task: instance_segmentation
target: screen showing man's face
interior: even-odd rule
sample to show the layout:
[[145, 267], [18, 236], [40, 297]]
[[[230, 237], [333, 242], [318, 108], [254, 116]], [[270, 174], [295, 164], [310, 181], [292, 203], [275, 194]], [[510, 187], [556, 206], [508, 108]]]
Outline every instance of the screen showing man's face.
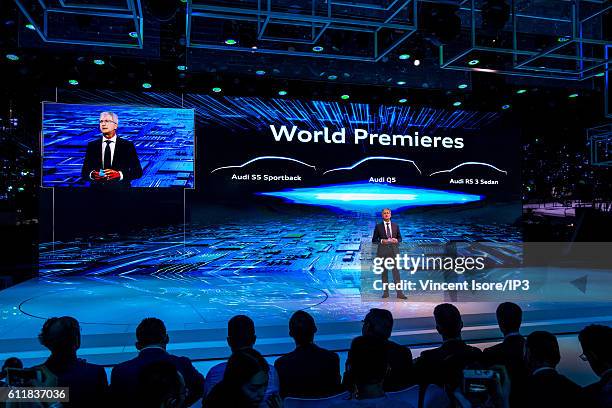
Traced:
[[389, 210], [385, 210], [383, 211], [382, 212], [382, 217], [384, 221], [386, 221], [390, 220], [391, 216], [391, 211]]
[[105, 135], [109, 135], [113, 133], [117, 128], [117, 123], [115, 123], [112, 116], [107, 114], [105, 114], [100, 116], [100, 119], [99, 124], [101, 132]]

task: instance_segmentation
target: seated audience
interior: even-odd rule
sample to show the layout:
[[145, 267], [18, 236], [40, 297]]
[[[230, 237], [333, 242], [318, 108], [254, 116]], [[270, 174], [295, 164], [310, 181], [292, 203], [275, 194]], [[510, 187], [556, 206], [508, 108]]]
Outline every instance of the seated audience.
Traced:
[[337, 408], [359, 407], [378, 408], [413, 407], [410, 404], [385, 394], [384, 383], [389, 368], [386, 344], [384, 338], [373, 336], [359, 336], [353, 340], [349, 351], [347, 368], [351, 374], [352, 391], [353, 399], [339, 402], [330, 406]]
[[137, 397], [135, 391], [138, 378], [145, 366], [155, 362], [163, 361], [172, 363], [182, 376], [186, 387], [186, 404], [191, 405], [203, 396], [204, 388], [204, 376], [197, 371], [188, 358], [176, 356], [169, 353], [165, 350], [169, 340], [164, 323], [156, 318], [145, 318], [138, 326], [136, 330], [136, 347], [139, 352], [137, 357], [119, 364], [112, 369], [111, 376], [111, 394], [115, 404], [123, 406], [133, 406], [133, 399]]
[[591, 325], [586, 327], [580, 332], [578, 337], [583, 351], [581, 358], [587, 360], [593, 371], [600, 379], [599, 381], [587, 386], [583, 390], [587, 403], [584, 405], [596, 408], [612, 407], [612, 328], [602, 325]]
[[280, 397], [276, 394], [268, 398], [264, 397], [268, 386], [270, 367], [262, 355], [252, 348], [243, 348], [233, 352], [225, 366], [222, 380], [214, 386], [206, 397], [203, 406], [207, 408], [256, 408], [264, 404], [271, 408], [279, 408], [283, 405]]
[[7, 369], [14, 368], [19, 369], [23, 369], [23, 363], [19, 358], [15, 357], [11, 357], [6, 359], [4, 363], [0, 372], [0, 387], [4, 387], [8, 385], [7, 373]]
[[[413, 384], [413, 369], [412, 354], [409, 348], [398, 344], [390, 340], [393, 326], [393, 317], [390, 311], [383, 309], [372, 308], [368, 313], [363, 321], [362, 332], [362, 336], [376, 337], [383, 341], [387, 355], [387, 361], [389, 365], [389, 369], [385, 378], [384, 385], [385, 391], [397, 391], [407, 388]], [[351, 360], [347, 360], [343, 384], [349, 390], [352, 386], [352, 373], [348, 368]]]
[[305, 311], [297, 311], [291, 317], [289, 323], [289, 334], [294, 340], [296, 345], [295, 350], [277, 359], [274, 365], [278, 374], [281, 397], [315, 398], [333, 395], [342, 392], [339, 356], [335, 353], [314, 345], [314, 336], [317, 330], [313, 317]]
[[56, 387], [69, 387], [70, 403], [63, 403], [63, 407], [105, 407], [107, 401], [108, 385], [106, 373], [103, 366], [88, 363], [83, 359], [77, 358], [77, 351], [81, 343], [80, 327], [78, 321], [70, 316], [58, 317], [49, 318], [44, 324], [39, 337], [40, 343], [52, 353], [40, 369], [50, 371], [52, 375], [56, 377]]
[[435, 306], [434, 316], [438, 333], [442, 336], [443, 343], [440, 347], [424, 351], [415, 361], [415, 374], [418, 381], [421, 385], [434, 384], [441, 386], [450, 393], [459, 386], [461, 382], [463, 369], [473, 367], [478, 367], [481, 362], [482, 352], [478, 348], [467, 345], [461, 338], [461, 332], [463, 324], [459, 310], [454, 305], [446, 303]]
[[522, 320], [522, 310], [517, 304], [510, 302], [500, 303], [496, 311], [496, 314], [499, 327], [505, 339], [500, 343], [488, 348], [483, 351], [483, 363], [488, 366], [499, 365], [505, 366], [510, 379], [511, 389], [510, 399], [513, 405], [519, 405], [527, 376], [527, 370], [524, 360], [524, 349], [525, 339], [519, 332], [520, 327]]
[[172, 362], [167, 360], [159, 360], [143, 367], [138, 376], [138, 386], [137, 390], [139, 397], [134, 406], [145, 408], [184, 408], [188, 406], [185, 401], [186, 395], [186, 389], [183, 377]]
[[[228, 333], [227, 342], [231, 349], [232, 353], [242, 350], [248, 350], [253, 349], [256, 339], [254, 322], [248, 316], [242, 315], [238, 315], [231, 318], [228, 322]], [[223, 377], [228, 362], [223, 362], [212, 367], [206, 376], [205, 389], [205, 396], [218, 383], [220, 382]], [[270, 365], [269, 370], [269, 380], [265, 395], [267, 399], [273, 395], [279, 393], [279, 383], [278, 376], [274, 367]]]
[[582, 406], [580, 400], [581, 388], [576, 384], [564, 376], [558, 373], [555, 368], [560, 360], [559, 346], [556, 338], [553, 334], [543, 331], [536, 331], [527, 336], [525, 347], [525, 360], [530, 374], [526, 380], [525, 399], [522, 406], [527, 407], [577, 407]]

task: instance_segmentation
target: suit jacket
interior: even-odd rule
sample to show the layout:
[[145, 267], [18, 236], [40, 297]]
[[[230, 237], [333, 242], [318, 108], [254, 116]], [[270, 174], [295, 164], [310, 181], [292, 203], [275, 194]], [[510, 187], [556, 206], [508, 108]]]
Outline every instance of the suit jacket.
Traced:
[[297, 346], [295, 350], [277, 359], [274, 364], [279, 377], [281, 397], [315, 398], [333, 395], [342, 392], [340, 372], [340, 363], [338, 355], [334, 352], [319, 347], [313, 343]]
[[[378, 247], [376, 257], [393, 257], [399, 253], [399, 245], [395, 244], [381, 244], [381, 239], [388, 239], [387, 233], [385, 229], [384, 222], [376, 224], [373, 234], [372, 241], [373, 244], [378, 244]], [[401, 232], [398, 224], [394, 222], [391, 222], [391, 229], [392, 237], [396, 238], [400, 243], [402, 240]]]
[[99, 365], [88, 363], [83, 359], [75, 358], [58, 358], [52, 355], [44, 364], [57, 378], [57, 387], [69, 387], [69, 403], [62, 403], [65, 408], [76, 407], [106, 407], [108, 395], [108, 381], [104, 367]]
[[486, 366], [501, 365], [505, 366], [511, 381], [511, 387], [510, 400], [512, 406], [520, 406], [525, 392], [525, 385], [528, 372], [523, 357], [525, 340], [523, 336], [518, 334], [506, 337], [503, 342], [483, 350], [483, 362]]
[[[407, 347], [398, 344], [392, 341], [388, 340], [386, 342], [387, 362], [390, 368], [384, 380], [383, 387], [386, 392], [400, 391], [407, 388], [415, 383], [412, 355], [411, 350]], [[350, 360], [347, 359], [347, 368], [344, 375], [343, 384], [348, 390], [352, 390], [353, 384], [352, 375], [350, 369]]]
[[420, 384], [435, 384], [449, 390], [456, 389], [461, 383], [464, 369], [469, 366], [478, 366], [482, 364], [482, 353], [480, 349], [467, 345], [462, 339], [453, 339], [445, 341], [440, 347], [434, 349], [423, 351], [419, 357], [415, 361], [415, 374]]
[[612, 407], [612, 372], [608, 372], [597, 382], [589, 385], [583, 388], [583, 392], [586, 400], [583, 406], [587, 406], [595, 408], [607, 408]]
[[86, 149], [86, 153], [82, 168], [81, 175], [84, 180], [88, 181], [93, 185], [112, 185], [129, 187], [132, 180], [142, 177], [142, 169], [134, 144], [127, 140], [117, 137], [111, 166], [106, 167], [122, 172], [123, 176], [123, 180], [107, 181], [97, 181], [91, 180], [89, 176], [92, 170], [98, 171], [103, 168], [102, 158], [103, 154], [102, 146], [103, 140], [100, 136], [97, 140], [89, 142]]
[[204, 378], [202, 374], [197, 371], [188, 358], [184, 357], [175, 356], [160, 348], [147, 348], [140, 351], [137, 357], [119, 364], [112, 369], [111, 376], [111, 396], [114, 402], [114, 406], [132, 407], [138, 405], [133, 400], [138, 397], [137, 392], [138, 380], [140, 372], [149, 364], [160, 361], [168, 361], [172, 363], [181, 374], [183, 376], [187, 390], [186, 402], [188, 406], [192, 404], [202, 397], [204, 390]]
[[582, 391], [580, 386], [554, 370], [547, 369], [531, 375], [527, 378], [526, 397], [524, 403], [520, 406], [528, 408], [537, 408], [548, 407], [563, 408], [587, 406], [582, 403]]

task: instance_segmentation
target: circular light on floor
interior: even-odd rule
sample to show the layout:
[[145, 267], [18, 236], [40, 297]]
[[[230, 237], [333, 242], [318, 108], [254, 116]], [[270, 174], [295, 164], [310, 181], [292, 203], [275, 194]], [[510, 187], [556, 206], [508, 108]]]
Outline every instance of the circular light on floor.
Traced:
[[213, 86], [212, 91], [216, 93], [220, 93], [222, 90], [222, 88], [218, 87], [214, 87]]
[[17, 61], [21, 58], [15, 54], [6, 54], [6, 58], [11, 61]]
[[226, 39], [225, 42], [226, 45], [233, 45], [237, 44], [237, 41], [233, 39]]
[[75, 79], [70, 79], [69, 81], [68, 79], [68, 84], [75, 86], [79, 84], [79, 81]]
[[347, 100], [351, 97], [347, 94], [342, 94], [340, 98], [343, 100]]
[[410, 58], [410, 54], [401, 54], [400, 56], [399, 54], [399, 59], [402, 60], [406, 60]]
[[25, 28], [31, 30], [35, 30], [35, 26], [33, 24], [29, 23], [25, 25]]
[[461, 106], [462, 103], [459, 101], [457, 101], [453, 103], [453, 106], [456, 107]]
[[510, 108], [512, 106], [508, 104], [505, 104], [501, 106], [502, 111], [503, 110], [506, 110]]
[[458, 87], [458, 89], [465, 89], [469, 86], [466, 84], [459, 84]]
[[396, 81], [397, 85], [405, 85], [406, 83], [406, 81], [397, 81], [397, 83]]
[[93, 62], [95, 65], [104, 65], [105, 63], [106, 62], [102, 59], [94, 59]]
[[568, 95], [568, 98], [574, 98], [578, 97], [578, 93], [575, 93]]
[[605, 75], [605, 72], [599, 72], [601, 73], [597, 73], [595, 76], [597, 77], [601, 77]]
[[178, 65], [177, 68], [178, 71], [185, 71], [187, 70], [187, 66], [183, 65]]
[[415, 59], [413, 63], [415, 67], [416, 66], [419, 66], [421, 62], [420, 61], [419, 59]]
[[138, 38], [138, 33], [135, 31], [133, 31], [129, 33], [129, 36], [132, 38]]
[[523, 94], [527, 92], [527, 90], [525, 89], [520, 89], [515, 92], [518, 94]]
[[338, 78], [337, 75], [329, 75], [327, 78], [330, 80], [336, 80]]
[[255, 73], [257, 74], [255, 75], [262, 76], [266, 74], [266, 71], [264, 70], [257, 70]]
[[407, 99], [405, 98], [401, 98], [403, 99], [399, 99], [398, 102], [401, 103], [406, 103], [407, 101]]
[[142, 85], [142, 87], [146, 89], [150, 89], [152, 86], [152, 84], [147, 82], [144, 82]]
[[468, 65], [473, 66], [478, 65], [480, 61], [477, 59], [473, 59], [468, 62]]
[[280, 96], [284, 96], [287, 95], [287, 91], [283, 90], [279, 90], [281, 91], [278, 91], [278, 95]]
[[324, 49], [324, 47], [320, 46], [315, 46], [311, 49], [315, 52], [322, 52]]

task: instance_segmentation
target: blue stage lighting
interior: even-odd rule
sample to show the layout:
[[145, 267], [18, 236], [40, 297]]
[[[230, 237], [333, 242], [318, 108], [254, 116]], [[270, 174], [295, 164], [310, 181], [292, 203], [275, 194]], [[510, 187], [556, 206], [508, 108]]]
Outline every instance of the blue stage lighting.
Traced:
[[568, 94], [568, 98], [574, 98], [578, 97], [578, 93], [573, 93], [569, 95]]
[[278, 91], [278, 95], [283, 96], [287, 95], [287, 91], [283, 90], [279, 90], [281, 91]]
[[334, 74], [330, 75], [327, 77], [329, 80], [335, 80], [337, 79], [337, 75], [332, 75]]
[[406, 60], [410, 58], [410, 54], [401, 54], [400, 56], [399, 54], [399, 59], [402, 60]]
[[181, 71], [185, 71], [187, 70], [187, 66], [185, 65], [178, 65], [177, 68], [177, 70]]
[[520, 89], [515, 92], [518, 94], [523, 94], [527, 92], [527, 90], [525, 89]]
[[401, 103], [406, 103], [407, 101], [407, 99], [405, 98], [401, 98], [403, 99], [399, 99], [398, 102]]
[[29, 23], [25, 25], [25, 28], [30, 30], [34, 30], [36, 29], [34, 25], [30, 23]]
[[71, 79], [67, 82], [71, 85], [75, 86], [79, 84], [79, 81], [75, 79]]
[[397, 83], [396, 81], [397, 85], [405, 85], [406, 83], [406, 81], [397, 81]]
[[225, 44], [229, 45], [233, 45], [237, 44], [237, 41], [233, 39], [226, 39], [225, 42]]
[[152, 84], [147, 82], [144, 82], [142, 85], [142, 87], [146, 89], [150, 89], [152, 86]]
[[360, 182], [346, 184], [330, 185], [308, 188], [287, 189], [283, 191], [257, 193], [260, 195], [282, 198], [285, 202], [300, 204], [329, 207], [344, 211], [363, 212], [370, 212], [387, 207], [393, 210], [420, 206], [462, 204], [482, 200], [482, 196], [457, 192], [429, 189], [416, 187]]
[[510, 108], [512, 106], [508, 104], [505, 104], [501, 106], [501, 109], [506, 110]]
[[129, 33], [129, 36], [132, 38], [138, 38], [138, 33], [134, 31], [133, 31]]
[[471, 59], [468, 63], [470, 66], [474, 66], [478, 64], [479, 64], [480, 61], [478, 59], [474, 59], [472, 61]]
[[261, 76], [266, 74], [266, 71], [264, 70], [258, 70], [254, 73], [256, 73], [256, 75]]
[[322, 52], [324, 49], [324, 47], [320, 46], [315, 46], [311, 49], [315, 52]]
[[222, 90], [223, 89], [219, 87], [216, 87], [212, 88], [212, 91], [216, 93], [220, 93]]
[[15, 54], [6, 54], [6, 58], [11, 61], [17, 61], [21, 58]]
[[465, 89], [469, 86], [466, 84], [462, 84], [464, 83], [458, 85], [458, 89]]
[[93, 62], [95, 65], [104, 65], [105, 63], [106, 62], [102, 59], [94, 59]]
[[459, 101], [457, 101], [453, 103], [453, 106], [456, 107], [461, 106], [462, 103]]

